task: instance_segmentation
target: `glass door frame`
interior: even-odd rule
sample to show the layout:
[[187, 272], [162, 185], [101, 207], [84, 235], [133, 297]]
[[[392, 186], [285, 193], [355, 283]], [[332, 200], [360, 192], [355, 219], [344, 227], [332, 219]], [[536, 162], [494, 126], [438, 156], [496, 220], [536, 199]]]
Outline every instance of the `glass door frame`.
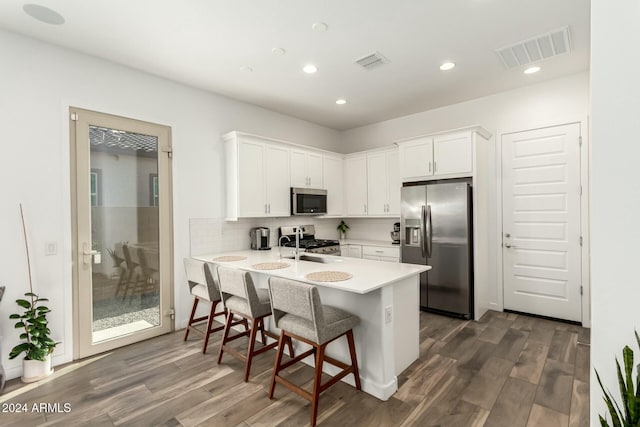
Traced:
[[[74, 360], [100, 353], [170, 332], [175, 331], [173, 276], [173, 212], [172, 199], [171, 128], [167, 126], [78, 108], [70, 106], [69, 113], [71, 185], [71, 203], [73, 306], [73, 356]], [[81, 143], [89, 140], [89, 126], [97, 126], [153, 136], [157, 137], [158, 143], [159, 231], [159, 253], [160, 325], [120, 337], [93, 344], [92, 293], [92, 274], [91, 261], [87, 264], [87, 252], [91, 252], [90, 163], [90, 148], [88, 143]]]

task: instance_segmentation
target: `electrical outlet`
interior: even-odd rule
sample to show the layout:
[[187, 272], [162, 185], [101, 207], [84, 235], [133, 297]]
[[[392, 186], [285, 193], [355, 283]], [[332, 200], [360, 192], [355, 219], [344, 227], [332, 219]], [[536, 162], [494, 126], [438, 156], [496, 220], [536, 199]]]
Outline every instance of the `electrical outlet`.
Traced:
[[385, 323], [391, 323], [392, 321], [392, 306], [389, 306], [385, 307], [384, 315], [384, 319]]

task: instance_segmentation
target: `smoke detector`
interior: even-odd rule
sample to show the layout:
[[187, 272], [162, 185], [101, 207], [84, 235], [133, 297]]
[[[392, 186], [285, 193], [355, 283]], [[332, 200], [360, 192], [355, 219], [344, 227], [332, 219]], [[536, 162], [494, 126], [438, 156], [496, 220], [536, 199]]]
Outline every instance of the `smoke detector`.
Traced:
[[553, 57], [571, 53], [569, 30], [569, 26], [563, 28], [527, 39], [514, 44], [497, 49], [496, 52], [507, 69], [514, 68]]
[[372, 53], [356, 60], [355, 63], [367, 70], [373, 69], [385, 64], [391, 62], [379, 52], [376, 51]]

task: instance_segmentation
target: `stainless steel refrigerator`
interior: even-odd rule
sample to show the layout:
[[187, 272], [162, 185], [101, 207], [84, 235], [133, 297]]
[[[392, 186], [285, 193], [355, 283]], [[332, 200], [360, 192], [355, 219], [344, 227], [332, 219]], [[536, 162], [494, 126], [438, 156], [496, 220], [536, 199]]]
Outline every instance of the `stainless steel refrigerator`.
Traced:
[[424, 310], [468, 318], [473, 316], [472, 202], [471, 180], [462, 179], [412, 183], [405, 183], [402, 189], [401, 220], [401, 262], [432, 266], [430, 271], [420, 274], [420, 307]]

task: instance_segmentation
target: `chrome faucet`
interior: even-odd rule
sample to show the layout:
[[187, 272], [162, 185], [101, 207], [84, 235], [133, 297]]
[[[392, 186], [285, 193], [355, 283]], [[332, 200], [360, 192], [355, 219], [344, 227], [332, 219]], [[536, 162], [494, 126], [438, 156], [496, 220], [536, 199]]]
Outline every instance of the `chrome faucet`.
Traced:
[[285, 238], [290, 242], [292, 242], [291, 241], [290, 237], [286, 235], [282, 235], [279, 239], [278, 241], [278, 245], [280, 249], [279, 252], [280, 258], [282, 258], [282, 239]]
[[295, 261], [298, 262], [299, 260], [299, 256], [300, 238], [303, 237], [303, 233], [304, 231], [303, 227], [299, 226], [295, 226], [294, 231], [296, 236], [295, 257]]

